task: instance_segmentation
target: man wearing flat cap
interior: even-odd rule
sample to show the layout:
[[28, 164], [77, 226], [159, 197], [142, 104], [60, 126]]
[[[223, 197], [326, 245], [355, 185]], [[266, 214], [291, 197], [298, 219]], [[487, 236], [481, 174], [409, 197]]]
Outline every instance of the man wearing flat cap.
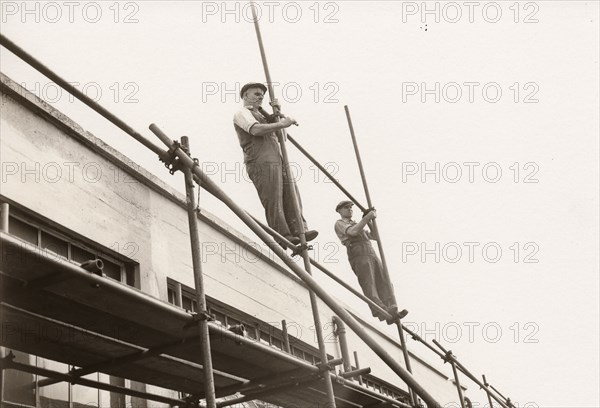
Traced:
[[[268, 88], [260, 83], [248, 83], [243, 86], [240, 93], [243, 103], [243, 107], [235, 113], [233, 121], [240, 145], [243, 151], [246, 170], [256, 189], [261, 202], [265, 210], [266, 219], [269, 226], [294, 244], [300, 244], [299, 234], [300, 230], [294, 212], [294, 205], [291, 194], [291, 186], [289, 177], [283, 165], [281, 153], [276, 132], [297, 123], [293, 118], [280, 115], [281, 119], [277, 121], [260, 107]], [[306, 241], [312, 240], [318, 235], [317, 231], [307, 229], [306, 223], [303, 218]], [[296, 193], [302, 211], [298, 189]], [[277, 104], [277, 100], [273, 100], [273, 104]]]
[[[392, 290], [385, 276], [381, 262], [369, 240], [373, 239], [369, 230], [365, 229], [373, 219], [377, 216], [375, 210], [369, 211], [358, 223], [352, 220], [353, 210], [353, 201], [341, 201], [336, 207], [336, 211], [341, 215], [341, 219], [337, 220], [335, 224], [335, 232], [342, 243], [347, 249], [348, 259], [352, 269], [356, 275], [364, 295], [393, 316], [398, 316], [398, 309], [394, 301]], [[372, 315], [383, 321], [383, 317], [377, 309], [371, 307]], [[401, 313], [402, 317], [407, 313], [404, 309]]]

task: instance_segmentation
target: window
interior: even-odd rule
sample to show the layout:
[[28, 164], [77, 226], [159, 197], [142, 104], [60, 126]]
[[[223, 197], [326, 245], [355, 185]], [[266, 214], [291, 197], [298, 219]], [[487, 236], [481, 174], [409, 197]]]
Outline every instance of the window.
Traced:
[[44, 225], [31, 217], [11, 208], [9, 216], [9, 234], [41, 248], [73, 263], [80, 264], [90, 260], [101, 259], [104, 265], [103, 272], [108, 278], [139, 288], [139, 267], [138, 263], [99, 245], [95, 243], [77, 241], [66, 234], [53, 228]]
[[[214, 318], [215, 323], [219, 324], [225, 327], [230, 327], [243, 324], [246, 330], [245, 337], [256, 340], [263, 344], [285, 352], [284, 334], [282, 330], [274, 325], [262, 321], [252, 316], [233, 308], [207, 296], [207, 303], [208, 311]], [[167, 278], [167, 298], [169, 303], [191, 312], [196, 312], [195, 291], [191, 288], [180, 283], [170, 278]], [[291, 351], [292, 354], [312, 364], [319, 362], [319, 350], [304, 343], [299, 339], [294, 338], [290, 340], [294, 345]], [[181, 293], [181, 300], [178, 299], [177, 293]]]
[[[215, 318], [215, 323], [228, 327], [242, 324], [246, 327], [245, 337], [256, 340], [263, 344], [280, 350], [285, 351], [283, 331], [274, 325], [262, 321], [252, 316], [207, 296], [208, 312]], [[167, 294], [169, 303], [192, 312], [196, 311], [195, 293], [193, 289], [167, 277]], [[364, 384], [367, 388], [400, 401], [408, 402], [408, 394], [390, 384], [370, 375], [362, 376]], [[290, 353], [299, 358], [311, 364], [317, 364], [321, 362], [319, 350], [304, 343], [300, 340], [290, 335], [290, 340], [292, 344]], [[181, 301], [178, 300], [178, 293], [181, 294]], [[357, 382], [358, 379], [351, 379]]]
[[9, 217], [9, 232], [13, 235], [35, 245], [38, 245], [38, 229], [18, 219], [19, 218]]
[[[101, 259], [104, 265], [103, 272], [108, 278], [139, 288], [139, 264], [130, 259], [64, 228], [29, 211], [10, 205], [8, 233], [23, 241], [36, 246], [46, 253], [77, 264], [96, 259]], [[121, 394], [94, 389], [64, 382], [37, 389], [33, 384], [41, 377], [16, 370], [5, 370], [3, 374], [3, 404], [25, 407], [60, 408], [87, 408], [95, 406], [117, 408], [126, 407], [126, 397]], [[75, 367], [14, 350], [15, 361], [61, 372], [67, 372]], [[94, 373], [84, 377], [98, 381], [102, 376], [102, 382], [133, 388], [142, 386], [134, 382], [103, 374]]]

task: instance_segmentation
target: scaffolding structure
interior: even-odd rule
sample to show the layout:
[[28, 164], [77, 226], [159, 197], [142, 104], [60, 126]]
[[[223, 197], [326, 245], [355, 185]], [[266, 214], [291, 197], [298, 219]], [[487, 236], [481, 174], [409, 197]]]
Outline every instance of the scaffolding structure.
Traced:
[[[392, 315], [309, 257], [304, 231], [300, 234], [301, 244], [297, 247], [241, 208], [205, 174], [191, 154], [188, 137], [175, 142], [153, 123], [149, 128], [165, 146], [166, 150], [153, 143], [87, 96], [0, 33], [0, 44], [26, 62], [156, 154], [172, 170], [184, 173], [197, 306], [198, 312], [191, 314], [140, 292], [90, 272], [90, 268], [102, 269], [99, 264], [77, 266], [70, 262], [45, 256], [35, 248], [26, 245], [8, 233], [8, 204], [2, 203], [0, 223], [2, 298], [0, 309], [4, 331], [1, 346], [81, 367], [64, 373], [16, 362], [12, 353], [0, 357], [0, 376], [8, 369], [36, 374], [49, 378], [31, 386], [46, 386], [64, 381], [177, 406], [224, 407], [256, 399], [282, 406], [305, 404], [331, 407], [419, 407], [420, 399], [430, 408], [442, 406], [412, 375], [404, 331], [451, 365], [460, 403], [465, 408], [459, 376], [459, 371], [485, 391], [492, 407], [492, 400], [503, 408], [515, 408], [510, 400], [489, 384], [483, 375], [483, 383], [435, 339], [433, 346], [403, 325], [399, 316]], [[215, 324], [206, 307], [194, 191], [197, 186], [217, 197], [265, 243], [308, 288], [319, 342], [320, 362], [311, 364], [283, 351], [274, 349]], [[405, 367], [368, 333], [364, 327], [311, 277], [311, 264], [397, 325]], [[406, 383], [410, 393], [406, 401], [397, 400], [373, 391], [350, 379], [369, 373], [369, 368], [353, 369], [344, 338], [347, 325], [393, 371]], [[95, 371], [189, 394], [187, 399], [176, 399], [82, 378]], [[342, 359], [331, 359], [325, 350], [316, 299], [321, 299], [335, 314], [333, 319], [340, 341]], [[336, 181], [336, 185], [362, 210], [372, 207], [347, 106], [346, 111], [369, 206], [364, 207]], [[290, 136], [280, 132], [279, 136], [284, 163], [288, 166], [285, 142], [286, 137], [315, 164], [319, 163]], [[278, 242], [303, 256], [304, 269], [297, 265]], [[110, 331], [118, 325], [126, 325], [131, 329], [116, 336]], [[44, 334], [58, 331], [70, 334], [58, 340]], [[261, 43], [261, 52], [269, 85], [271, 81]], [[296, 216], [301, 217], [296, 201]], [[333, 178], [320, 164], [327, 177]], [[0, 401], [4, 392], [0, 387]]]

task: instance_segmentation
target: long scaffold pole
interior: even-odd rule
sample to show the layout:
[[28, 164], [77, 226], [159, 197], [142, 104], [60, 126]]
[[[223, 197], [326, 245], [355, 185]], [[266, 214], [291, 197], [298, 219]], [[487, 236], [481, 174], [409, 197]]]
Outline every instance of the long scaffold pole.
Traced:
[[[373, 208], [367, 181], [359, 150], [357, 141], [350, 114], [348, 106], [346, 104], [344, 107], [354, 148], [357, 161], [364, 189], [368, 207]], [[372, 219], [372, 224], [373, 230], [377, 243], [385, 278], [389, 286], [392, 296], [394, 304], [397, 304], [395, 294], [389, 273], [376, 219]], [[412, 374], [412, 369], [402, 324], [400, 318], [396, 318], [396, 323], [402, 347], [403, 355], [407, 370]], [[417, 401], [414, 394], [411, 389], [411, 398], [414, 405], [417, 406]]]
[[[360, 154], [349, 110], [347, 105], [344, 107], [346, 114], [357, 161], [367, 202], [368, 208], [373, 208], [365, 173]], [[392, 283], [391, 282], [383, 249], [376, 221], [374, 218], [372, 224], [377, 243], [386, 280], [388, 281], [394, 301], [396, 301]]]
[[[207, 408], [216, 408], [215, 386], [213, 374], [213, 370], [209, 332], [208, 325], [209, 315], [207, 310], [202, 268], [198, 220], [196, 209], [197, 205], [194, 193], [194, 182], [192, 169], [184, 166], [183, 171], [185, 178], [186, 198], [189, 226], [195, 289], [195, 295], [197, 307], [198, 329], [199, 327], [204, 377], [204, 389]], [[183, 148], [189, 155], [189, 138], [183, 135], [181, 142]]]
[[150, 129], [179, 159], [182, 165], [191, 167], [194, 173], [202, 183], [202, 186], [208, 189], [221, 201], [265, 243], [286, 265], [294, 273], [335, 313], [368, 345], [373, 351], [378, 356], [411, 388], [417, 393], [430, 408], [441, 408], [441, 404], [426, 390], [418, 383], [410, 373], [389, 354], [385, 348], [375, 340], [361, 324], [348, 312], [324, 289], [319, 285], [315, 279], [288, 256], [285, 251], [263, 228], [258, 225], [244, 209], [239, 206], [228, 196], [222, 190], [217, 184], [212, 181], [190, 157], [179, 148], [174, 145], [170, 138], [155, 125], [151, 124]]
[[[304, 266], [307, 273], [311, 275], [311, 266], [308, 254], [308, 247], [306, 243], [305, 229], [299, 203], [299, 198], [296, 194], [296, 186], [289, 166], [289, 162], [285, 142], [287, 138], [285, 129], [282, 129], [277, 133], [279, 141], [282, 157], [282, 161], [283, 169], [286, 173], [288, 178], [290, 195], [291, 195], [294, 209], [294, 214], [300, 237]], [[254, 25], [268, 88], [271, 101], [275, 99], [274, 89], [272, 85], [272, 81], [268, 66], [265, 49], [263, 43], [254, 1], [250, 3], [252, 11]], [[318, 308], [317, 298], [313, 291], [309, 289], [309, 293], [316, 335], [320, 353], [321, 361], [325, 363], [328, 359], [326, 350], [321, 321]], [[331, 374], [329, 371], [324, 371], [323, 376], [328, 402], [329, 408], [335, 408], [336, 406]], [[277, 104], [272, 104], [276, 120], [279, 120], [280, 109]]]

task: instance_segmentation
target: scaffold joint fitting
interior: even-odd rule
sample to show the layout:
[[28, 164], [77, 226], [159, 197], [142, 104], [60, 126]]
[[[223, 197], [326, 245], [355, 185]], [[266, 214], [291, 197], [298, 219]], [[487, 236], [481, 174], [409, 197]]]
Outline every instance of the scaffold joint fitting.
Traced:
[[297, 246], [296, 246], [292, 252], [291, 256], [293, 257], [299, 255], [306, 250], [313, 250], [313, 246], [311, 245], [306, 244], [302, 244]]
[[183, 149], [182, 145], [176, 140], [173, 141], [167, 152], [168, 158], [163, 160], [163, 158], [159, 157], [160, 161], [165, 163], [165, 166], [169, 171], [172, 176], [176, 172], [182, 168], [180, 162], [175, 153], [177, 149]]

